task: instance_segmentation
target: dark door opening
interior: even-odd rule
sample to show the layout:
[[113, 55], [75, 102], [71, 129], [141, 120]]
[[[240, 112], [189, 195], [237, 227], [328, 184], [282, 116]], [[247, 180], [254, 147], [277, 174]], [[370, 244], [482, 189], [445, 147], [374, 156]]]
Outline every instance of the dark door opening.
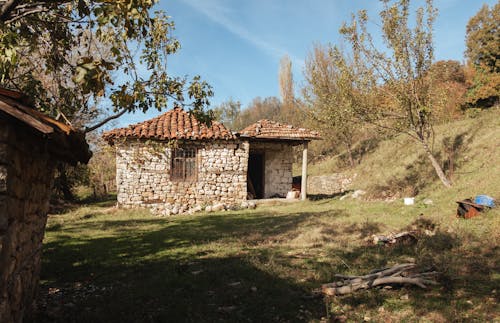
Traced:
[[264, 196], [264, 153], [250, 153], [249, 156], [248, 166], [247, 181], [247, 193], [249, 199], [262, 199]]

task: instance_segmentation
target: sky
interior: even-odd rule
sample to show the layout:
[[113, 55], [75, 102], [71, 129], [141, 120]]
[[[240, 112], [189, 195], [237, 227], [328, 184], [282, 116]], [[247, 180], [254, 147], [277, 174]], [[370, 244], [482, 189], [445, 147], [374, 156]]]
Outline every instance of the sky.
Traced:
[[[382, 6], [379, 1], [371, 0], [160, 0], [157, 8], [163, 10], [172, 18], [176, 25], [173, 35], [182, 43], [180, 51], [168, 57], [167, 65], [170, 74], [180, 76], [191, 76], [199, 75], [212, 86], [215, 94], [210, 100], [212, 108], [229, 99], [240, 101], [244, 109], [256, 97], [279, 96], [278, 76], [280, 60], [285, 54], [291, 58], [295, 90], [298, 95], [304, 84], [303, 72], [304, 63], [315, 44], [342, 44], [342, 38], [337, 31], [343, 22], [349, 22], [351, 15], [361, 9], [366, 9], [370, 18], [369, 29], [374, 36], [380, 31], [378, 14]], [[486, 2], [491, 8], [498, 0], [435, 0], [434, 5], [439, 11], [434, 27], [435, 60], [451, 59], [463, 62], [465, 46], [465, 29], [468, 21]], [[119, 127], [143, 121], [156, 116], [161, 113], [151, 108], [146, 114], [138, 113], [125, 115], [116, 122]], [[425, 4], [424, 0], [413, 0], [411, 5], [420, 6]]]

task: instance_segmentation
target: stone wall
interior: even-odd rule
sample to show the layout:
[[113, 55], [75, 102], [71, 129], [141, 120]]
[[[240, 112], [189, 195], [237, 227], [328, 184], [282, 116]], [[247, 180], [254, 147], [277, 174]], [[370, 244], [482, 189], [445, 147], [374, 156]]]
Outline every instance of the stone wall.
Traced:
[[349, 189], [349, 186], [352, 182], [353, 178], [340, 173], [338, 174], [333, 174], [317, 176], [308, 176], [307, 181], [307, 194], [316, 195], [333, 195], [337, 194], [342, 193]]
[[39, 135], [21, 126], [6, 122], [0, 119], [0, 322], [14, 322], [29, 321], [34, 298], [37, 290], [41, 260], [41, 250], [48, 209], [50, 190], [54, 172], [54, 168], [46, 149], [46, 142], [37, 137]]
[[293, 154], [293, 149], [291, 145], [286, 143], [262, 142], [250, 142], [250, 151], [260, 152], [264, 154], [264, 167], [265, 171], [264, 178], [264, 198], [278, 197], [286, 197], [288, 191], [292, 190], [292, 176]]
[[197, 179], [193, 181], [172, 181], [170, 176], [171, 158], [171, 149], [167, 143], [155, 142], [127, 141], [117, 145], [117, 172], [118, 202], [121, 207], [147, 207], [155, 214], [165, 215], [186, 213], [201, 210], [207, 206], [241, 204], [246, 198], [247, 189], [246, 184], [249, 146], [247, 142], [221, 140], [205, 142], [195, 141], [187, 143], [183, 147], [195, 147], [197, 151]]

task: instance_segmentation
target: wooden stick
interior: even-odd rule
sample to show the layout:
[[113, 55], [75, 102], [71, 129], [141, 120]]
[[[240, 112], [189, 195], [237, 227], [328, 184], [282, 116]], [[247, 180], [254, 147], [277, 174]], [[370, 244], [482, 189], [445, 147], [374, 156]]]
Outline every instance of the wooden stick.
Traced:
[[335, 282], [322, 285], [322, 293], [329, 296], [349, 294], [361, 289], [367, 289], [382, 285], [401, 284], [408, 284], [418, 286], [422, 288], [426, 288], [426, 285], [437, 285], [435, 281], [430, 279], [439, 273], [435, 271], [419, 273], [411, 273], [410, 270], [415, 269], [416, 265], [412, 263], [408, 263], [404, 264], [399, 264], [392, 267], [382, 269], [374, 271], [370, 274], [362, 276], [348, 276], [338, 274], [334, 276], [342, 280]]

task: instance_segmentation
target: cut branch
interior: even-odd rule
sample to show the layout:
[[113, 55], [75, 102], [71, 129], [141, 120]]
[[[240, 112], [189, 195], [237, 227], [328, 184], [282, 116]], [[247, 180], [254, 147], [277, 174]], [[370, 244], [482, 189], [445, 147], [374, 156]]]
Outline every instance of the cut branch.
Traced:
[[416, 268], [416, 264], [399, 264], [389, 268], [380, 269], [367, 275], [361, 276], [334, 275], [341, 280], [338, 281], [322, 285], [322, 291], [324, 295], [331, 296], [349, 294], [361, 289], [367, 289], [383, 285], [406, 284], [418, 286], [422, 288], [427, 288], [427, 285], [435, 285], [438, 283], [431, 279], [439, 274], [434, 271], [420, 273], [412, 271]]

